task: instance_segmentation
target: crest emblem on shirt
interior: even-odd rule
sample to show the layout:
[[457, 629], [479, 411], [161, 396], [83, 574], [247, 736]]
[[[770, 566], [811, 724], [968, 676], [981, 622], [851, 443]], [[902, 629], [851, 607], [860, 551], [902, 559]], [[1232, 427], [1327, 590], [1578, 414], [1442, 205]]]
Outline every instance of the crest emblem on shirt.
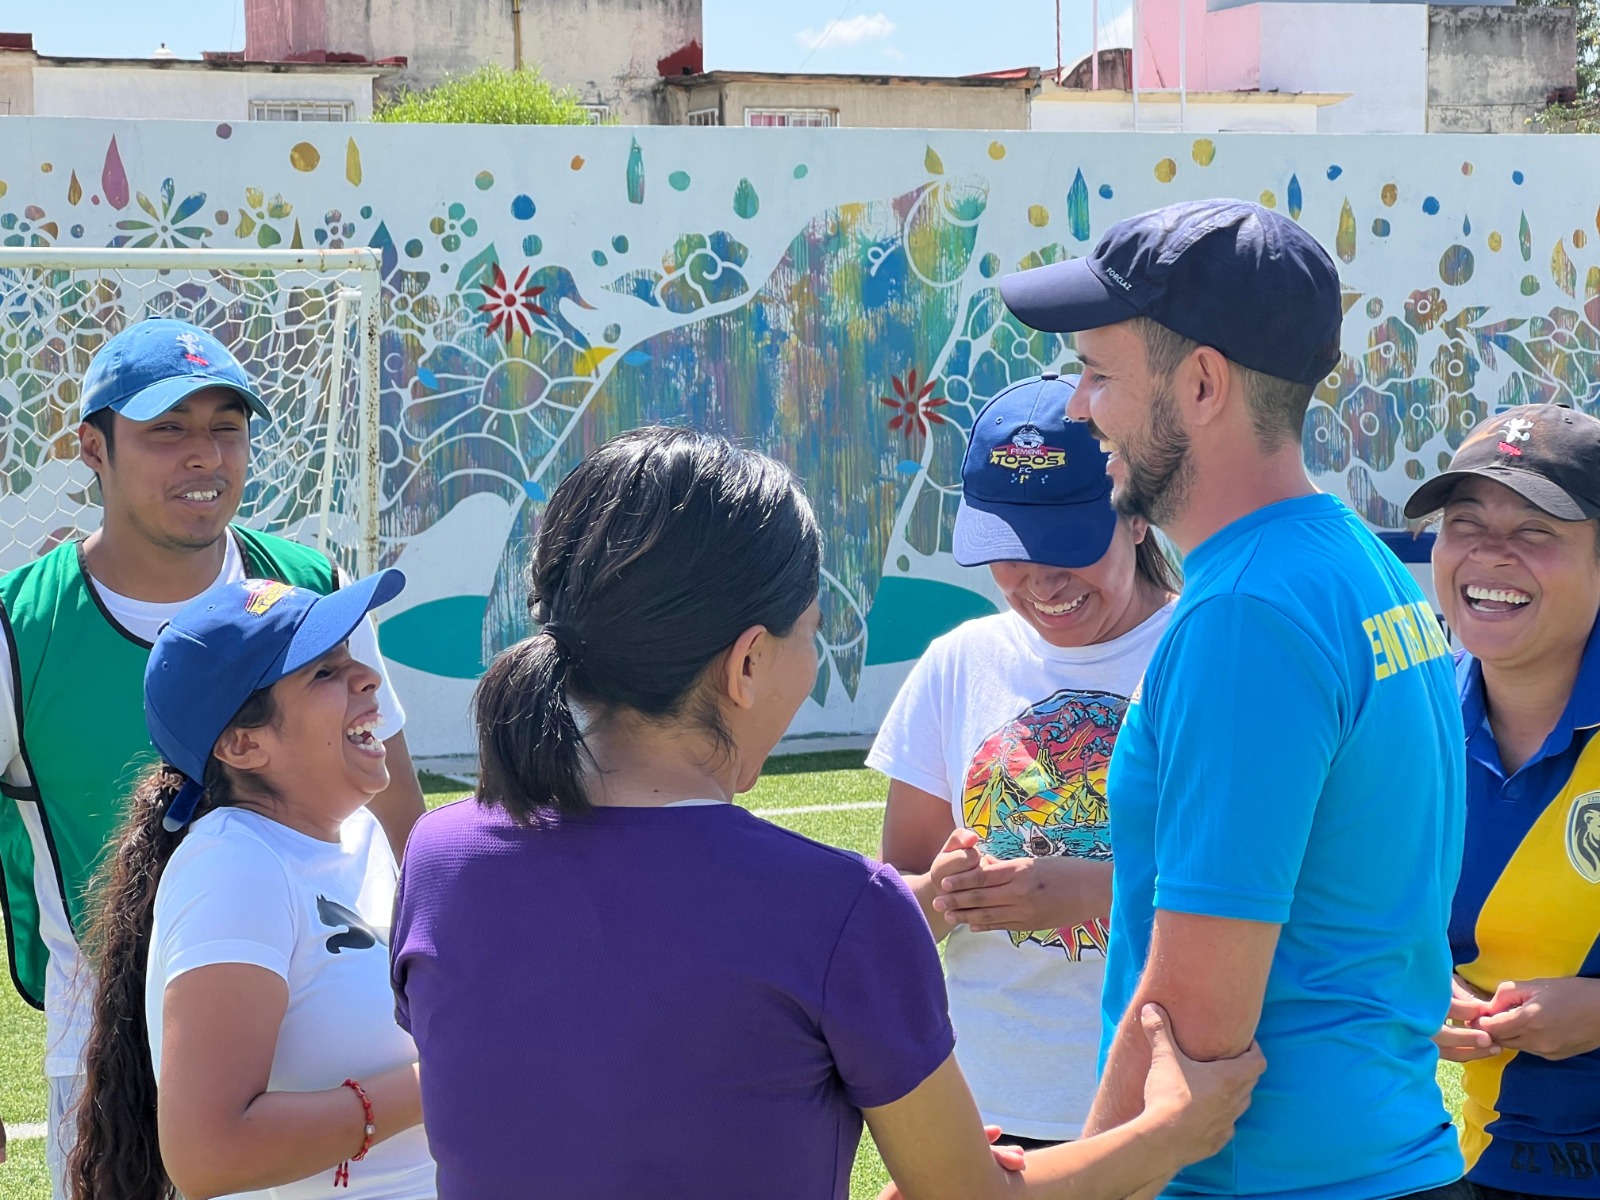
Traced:
[[1579, 796], [1573, 801], [1567, 822], [1566, 849], [1570, 863], [1582, 878], [1591, 884], [1600, 884], [1600, 791], [1592, 791]]
[[244, 610], [251, 615], [260, 616], [264, 615], [277, 603], [293, 589], [288, 585], [280, 582], [260, 580], [250, 582]]

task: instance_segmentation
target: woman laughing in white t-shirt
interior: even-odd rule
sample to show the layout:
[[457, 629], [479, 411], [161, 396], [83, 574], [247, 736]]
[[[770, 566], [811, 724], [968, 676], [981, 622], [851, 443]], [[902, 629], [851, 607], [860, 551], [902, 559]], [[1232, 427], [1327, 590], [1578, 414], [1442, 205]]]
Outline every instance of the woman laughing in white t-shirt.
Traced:
[[995, 396], [973, 422], [953, 551], [962, 566], [988, 565], [1010, 610], [967, 622], [934, 642], [910, 674], [886, 717], [866, 763], [891, 777], [881, 853], [910, 883], [937, 937], [949, 936], [944, 960], [958, 1058], [986, 1122], [1004, 1129], [1003, 1141], [1029, 1148], [1079, 1137], [1093, 1095], [1111, 882], [1105, 773], [1122, 717], [1171, 614], [1179, 581], [1144, 523], [1119, 517], [1111, 506], [1107, 461], [1087, 427], [1065, 418], [1075, 381], [1049, 375], [1016, 383]]
[[88, 946], [98, 982], [77, 1143], [68, 1164], [75, 1200], [197, 1200], [249, 1191], [284, 1200], [343, 1194], [363, 1200], [432, 1200], [435, 1170], [423, 1131], [415, 1045], [395, 1023], [387, 948], [397, 871], [388, 841], [364, 804], [388, 785], [376, 696], [379, 674], [350, 656], [347, 641], [369, 611], [401, 591], [403, 576], [389, 570], [325, 596], [259, 579], [218, 585], [187, 605], [156, 639], [145, 677], [146, 717], [161, 762], [139, 781], [99, 883]]

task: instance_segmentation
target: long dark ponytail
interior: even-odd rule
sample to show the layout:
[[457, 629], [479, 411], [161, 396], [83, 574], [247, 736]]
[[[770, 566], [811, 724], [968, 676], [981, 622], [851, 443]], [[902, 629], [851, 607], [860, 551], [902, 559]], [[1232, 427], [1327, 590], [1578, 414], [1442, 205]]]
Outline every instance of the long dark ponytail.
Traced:
[[[530, 604], [542, 630], [498, 655], [478, 687], [475, 700], [480, 760], [479, 798], [528, 823], [549, 812], [585, 811], [585, 747], [572, 702], [594, 717], [625, 709], [656, 719], [676, 718], [692, 700], [705, 669], [747, 629], [757, 625], [785, 637], [819, 593], [820, 536], [814, 515], [791, 471], [776, 461], [697, 430], [656, 426], [621, 434], [592, 453], [557, 487], [543, 516], [531, 567]], [[715, 705], [701, 702], [692, 714], [707, 732], [726, 745]]]
[[[168, 832], [162, 821], [185, 776], [164, 762], [148, 769], [136, 783], [116, 838], [91, 887], [91, 909], [82, 949], [94, 976], [93, 1024], [85, 1052], [86, 1086], [76, 1115], [78, 1135], [67, 1162], [67, 1191], [72, 1200], [171, 1200], [176, 1194], [161, 1160], [157, 1127], [156, 1084], [149, 1047], [145, 1000], [147, 963], [158, 885], [163, 871], [188, 829]], [[239, 801], [233, 777], [215, 757], [209, 758], [204, 779], [205, 796], [195, 815]], [[277, 714], [269, 689], [253, 693], [228, 727], [258, 728], [275, 721]]]

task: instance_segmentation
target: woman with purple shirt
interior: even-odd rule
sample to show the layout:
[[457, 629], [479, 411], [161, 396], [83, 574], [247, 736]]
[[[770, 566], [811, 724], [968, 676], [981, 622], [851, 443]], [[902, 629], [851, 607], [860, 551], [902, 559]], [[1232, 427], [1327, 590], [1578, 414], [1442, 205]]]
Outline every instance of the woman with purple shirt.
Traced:
[[749, 789], [816, 678], [820, 536], [808, 502], [779, 463], [688, 429], [647, 428], [617, 437], [585, 460], [551, 497], [535, 547], [531, 593], [541, 632], [500, 655], [483, 680], [476, 701], [482, 773], [478, 798], [433, 811], [413, 831], [397, 901], [392, 966], [399, 1017], [419, 1046], [425, 1120], [443, 1200], [845, 1197], [864, 1117], [900, 1190], [920, 1200], [971, 1200], [1011, 1194], [1098, 1200], [1129, 1195], [1223, 1145], [1263, 1064], [1256, 1050], [1233, 1062], [1199, 1065], [1181, 1058], [1153, 1007], [1146, 1020], [1155, 1051], [1144, 1114], [1102, 1137], [1034, 1153], [993, 1155], [955, 1058], [940, 965], [918, 904], [893, 869], [779, 829], [731, 803]]

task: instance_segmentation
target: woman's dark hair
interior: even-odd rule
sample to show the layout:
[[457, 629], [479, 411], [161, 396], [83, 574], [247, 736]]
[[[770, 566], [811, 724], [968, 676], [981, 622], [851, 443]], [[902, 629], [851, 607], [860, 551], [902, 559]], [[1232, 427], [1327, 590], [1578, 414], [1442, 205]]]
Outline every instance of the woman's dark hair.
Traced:
[[479, 801], [500, 806], [519, 821], [532, 823], [542, 814], [582, 812], [589, 807], [584, 788], [584, 743], [572, 708], [575, 700], [595, 719], [625, 709], [655, 719], [674, 719], [692, 705], [694, 719], [724, 747], [727, 743], [715, 704], [696, 687], [708, 666], [752, 625], [786, 637], [819, 593], [820, 535], [813, 512], [789, 469], [774, 460], [695, 429], [644, 427], [611, 439], [582, 462], [555, 490], [544, 513], [531, 567], [530, 606], [542, 630], [499, 654], [480, 683], [475, 697], [480, 763]]
[[1182, 583], [1181, 572], [1169, 555], [1154, 527], [1148, 527], [1143, 539], [1136, 544], [1135, 568], [1137, 576], [1150, 587], [1164, 594], [1176, 594], [1181, 591]]
[[[91, 886], [91, 909], [84, 944], [85, 958], [94, 971], [93, 1025], [85, 1052], [86, 1081], [76, 1118], [78, 1135], [67, 1164], [67, 1194], [77, 1200], [171, 1200], [176, 1194], [163, 1165], [158, 1140], [155, 1078], [149, 1048], [145, 1002], [147, 960], [158, 884], [166, 865], [188, 830], [166, 831], [162, 818], [186, 779], [177, 769], [161, 762], [144, 773], [135, 786], [117, 835]], [[234, 805], [244, 798], [228, 770], [213, 756], [206, 761], [203, 798], [195, 815]], [[228, 728], [257, 728], [274, 723], [278, 714], [269, 688], [252, 693]]]

